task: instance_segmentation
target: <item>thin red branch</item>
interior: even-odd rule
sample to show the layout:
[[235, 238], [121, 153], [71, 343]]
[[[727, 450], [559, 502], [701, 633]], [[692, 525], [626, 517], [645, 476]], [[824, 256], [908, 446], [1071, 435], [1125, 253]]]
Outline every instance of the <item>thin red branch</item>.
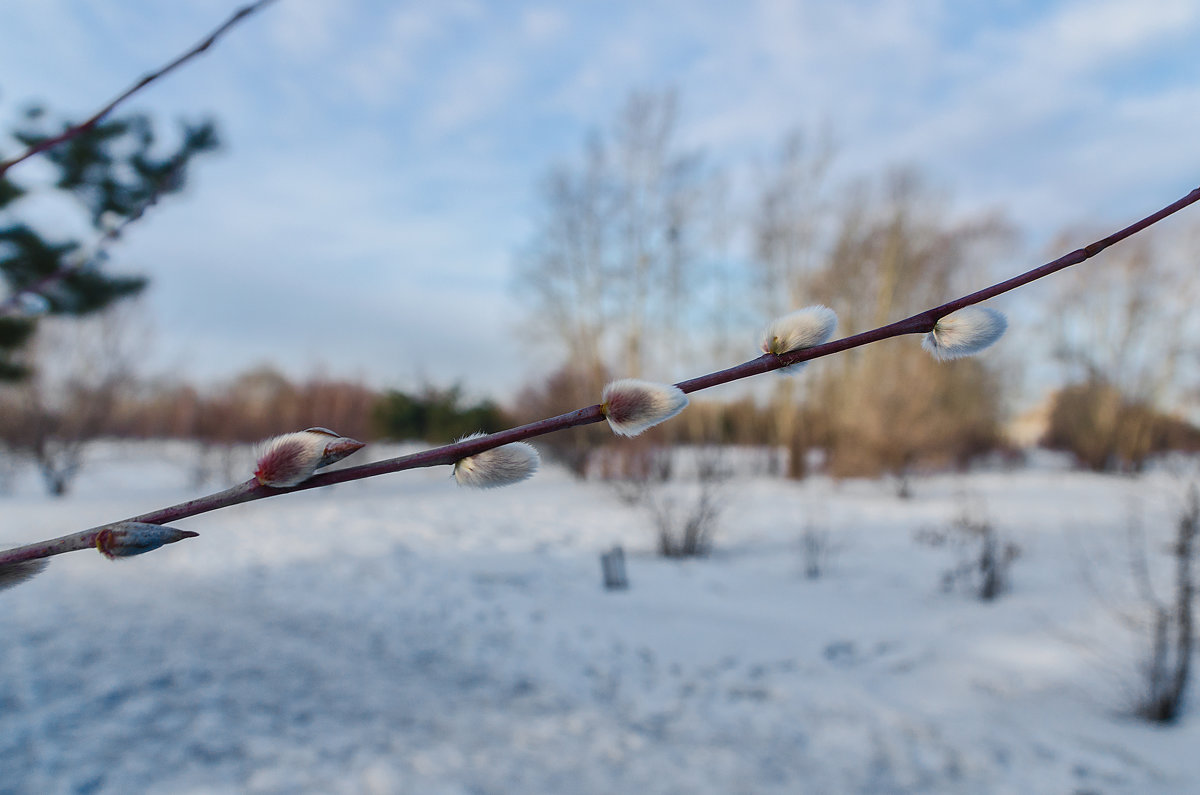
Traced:
[[[416, 468], [451, 464], [486, 450], [560, 430], [600, 422], [605, 418], [599, 404], [496, 433], [412, 454], [315, 475], [296, 487], [280, 488], [266, 487], [251, 479], [227, 490], [137, 516], [124, 521], [163, 524], [245, 502]], [[976, 304], [1086, 260], [1176, 212], [1200, 200], [1200, 187], [1167, 207], [1103, 239], [1008, 280], [896, 322], [818, 346], [782, 355], [767, 354], [736, 366], [675, 384], [684, 392], [694, 392], [893, 337], [931, 331], [939, 318], [964, 307]], [[47, 557], [94, 546], [99, 532], [109, 524], [54, 539], [0, 552], [0, 565]]]
[[42, 141], [32, 146], [14, 158], [0, 163], [0, 177], [3, 177], [10, 168], [44, 151], [69, 140], [93, 128], [119, 105], [140, 90], [195, 57], [208, 50], [225, 33], [244, 19], [250, 16], [276, 0], [258, 0], [236, 11], [232, 16], [194, 47], [159, 69], [144, 76], [118, 96], [82, 123], [69, 127], [60, 134]]

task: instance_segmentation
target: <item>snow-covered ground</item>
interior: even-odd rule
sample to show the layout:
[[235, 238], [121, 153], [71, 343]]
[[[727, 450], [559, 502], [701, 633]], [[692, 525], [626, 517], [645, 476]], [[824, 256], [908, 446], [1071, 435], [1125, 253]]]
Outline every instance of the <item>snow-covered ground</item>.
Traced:
[[[63, 556], [31, 583], [0, 593], [0, 793], [209, 793], [238, 792], [405, 793], [1190, 792], [1200, 783], [1200, 708], [1165, 729], [1132, 717], [1145, 642], [1129, 619], [1146, 613], [1130, 573], [1130, 516], [1139, 516], [1160, 596], [1168, 595], [1170, 566], [1165, 552], [1184, 480], [1166, 471], [1132, 480], [1043, 468], [917, 479], [912, 500], [899, 500], [888, 483], [738, 477], [722, 488], [723, 512], [712, 557], [682, 563], [657, 559], [648, 515], [602, 484], [577, 482], [551, 466], [527, 484], [481, 493], [456, 488], [445, 469], [405, 473], [239, 506], [177, 523], [202, 536], [117, 564], [85, 551]], [[71, 497], [57, 502], [41, 496], [33, 472], [18, 471], [0, 500], [0, 540], [22, 544], [197, 496], [189, 481], [190, 455], [180, 446], [98, 446]], [[992, 604], [941, 588], [941, 575], [959, 561], [955, 549], [918, 543], [920, 532], [945, 527], [968, 505], [1021, 547], [1010, 591]], [[806, 579], [800, 540], [807, 524], [827, 532], [831, 554], [823, 577]], [[628, 552], [629, 591], [602, 589], [598, 554], [619, 542]]]

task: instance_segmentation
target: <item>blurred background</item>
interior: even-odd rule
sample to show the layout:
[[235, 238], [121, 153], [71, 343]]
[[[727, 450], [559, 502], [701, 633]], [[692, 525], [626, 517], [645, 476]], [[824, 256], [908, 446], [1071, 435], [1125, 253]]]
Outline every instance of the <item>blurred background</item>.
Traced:
[[[595, 425], [533, 440], [547, 463], [529, 483], [476, 495], [456, 487], [443, 467], [343, 484], [186, 519], [202, 536], [117, 565], [85, 553], [59, 556], [38, 578], [0, 594], [0, 792], [872, 792], [1190, 792], [1199, 774], [1200, 723], [1189, 705], [1200, 515], [1200, 208], [1192, 207], [1094, 259], [997, 299], [1010, 331], [981, 357], [940, 364], [905, 337], [697, 394], [681, 416], [631, 441]], [[244, 18], [203, 54], [148, 86], [87, 133], [0, 173], [0, 548], [48, 538], [243, 482], [254, 469], [253, 442], [316, 425], [372, 443], [351, 464], [592, 405], [612, 377], [674, 382], [758, 357], [758, 333], [772, 317], [815, 303], [835, 309], [843, 336], [894, 321], [1055, 259], [1145, 216], [1195, 188], [1200, 94], [1200, 5], [1190, 0], [651, 3], [275, 1]], [[234, 0], [0, 0], [0, 162], [84, 119], [135, 81], [185, 52], [237, 10]]]
[[[10, 373], [109, 390], [103, 433], [252, 438], [319, 419], [348, 433], [446, 438], [451, 429], [396, 427], [405, 400], [488, 412], [487, 427], [594, 402], [597, 384], [610, 375], [676, 380], [754, 357], [757, 330], [772, 316], [808, 303], [830, 304], [847, 334], [902, 317], [1065, 253], [1186, 193], [1195, 179], [1179, 166], [1194, 160], [1200, 8], [1184, 0], [1144, 11], [1132, 3], [998, 3], [987, 9], [944, 3], [609, 4], [594, 8], [515, 3], [287, 2], [269, 5], [229, 32], [211, 51], [135, 95], [89, 143], [12, 168], [4, 207], [10, 292], [72, 256], [112, 280], [38, 301], [24, 295], [20, 315], [49, 314], [42, 335], [16, 329], [3, 361]], [[705, 401], [749, 400], [770, 414], [692, 423], [686, 433], [825, 449], [837, 474], [962, 461], [976, 453], [1044, 440], [1079, 448], [1079, 427], [1049, 427], [1056, 407], [1072, 404], [1075, 421], [1108, 422], [1103, 449], [1076, 450], [1089, 466], [1125, 468], [1164, 444], [1191, 445], [1196, 369], [1194, 244], [1200, 225], [1186, 212], [1095, 262], [998, 300], [1014, 331], [986, 360], [934, 368], [904, 339], [814, 365], [803, 378], [722, 388]], [[228, 2], [129, 3], [6, 3], [0, 37], [0, 151], [7, 154], [88, 115], [134, 80], [186, 50], [236, 8]], [[90, 357], [92, 373], [64, 373], [58, 317], [84, 310], [110, 352]], [[924, 413], [939, 418], [937, 439], [878, 439], [884, 427], [925, 427]], [[273, 421], [226, 417], [270, 404]], [[32, 250], [12, 230], [34, 231], [42, 249]]]

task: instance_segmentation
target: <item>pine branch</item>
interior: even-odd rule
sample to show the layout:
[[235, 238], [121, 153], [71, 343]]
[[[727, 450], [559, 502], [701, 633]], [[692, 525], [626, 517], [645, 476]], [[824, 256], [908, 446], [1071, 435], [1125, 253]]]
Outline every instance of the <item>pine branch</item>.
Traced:
[[103, 232], [97, 239], [90, 252], [81, 255], [68, 258], [59, 268], [25, 287], [15, 291], [6, 299], [0, 302], [0, 317], [26, 316], [34, 313], [27, 308], [27, 301], [44, 295], [55, 286], [72, 275], [99, 263], [103, 259], [108, 248], [123, 235], [129, 226], [142, 218], [146, 212], [158, 202], [165, 186], [165, 181], [139, 206], [133, 214], [125, 218], [118, 224]]
[[92, 129], [119, 105], [137, 92], [210, 48], [230, 29], [246, 18], [276, 0], [258, 0], [239, 9], [227, 20], [191, 49], [157, 70], [144, 76], [118, 96], [82, 123], [69, 127], [60, 134], [38, 142], [16, 157], [0, 163], [0, 179], [4, 176], [10, 168], [42, 152]]
[[[119, 522], [0, 552], [0, 573], [22, 563], [95, 546], [105, 552], [105, 543], [115, 530], [127, 525], [156, 526], [249, 501], [417, 468], [454, 464], [486, 451], [555, 431], [596, 423], [606, 419], [605, 407], [598, 404], [496, 433], [468, 438], [456, 443], [412, 454], [311, 476], [296, 486], [276, 487], [265, 485], [257, 477], [225, 490]], [[768, 353], [739, 365], [675, 384], [677, 390], [688, 394], [894, 337], [932, 332], [942, 318], [1089, 259], [1117, 243], [1200, 200], [1200, 187], [1182, 198], [1118, 232], [1025, 273], [896, 322], [841, 339], [780, 354]], [[192, 534], [173, 530], [168, 544]]]

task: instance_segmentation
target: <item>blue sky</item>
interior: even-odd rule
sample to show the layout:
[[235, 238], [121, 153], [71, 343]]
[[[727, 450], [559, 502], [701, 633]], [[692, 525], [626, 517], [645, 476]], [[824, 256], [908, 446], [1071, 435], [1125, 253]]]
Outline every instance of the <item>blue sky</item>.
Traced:
[[[228, 34], [214, 49], [140, 95], [126, 107], [163, 117], [210, 114], [219, 121], [227, 149], [200, 165], [187, 195], [164, 204], [129, 233], [114, 255], [118, 266], [153, 278], [145, 303], [154, 327], [153, 367], [203, 379], [225, 376], [257, 362], [273, 361], [298, 376], [317, 370], [397, 386], [462, 381], [474, 390], [506, 393], [552, 364], [532, 357], [514, 332], [522, 310], [510, 287], [513, 257], [530, 236], [538, 177], [552, 164], [574, 156], [588, 131], [606, 124], [630, 90], [674, 87], [682, 100], [681, 137], [733, 172], [758, 167], [790, 129], [833, 131], [842, 176], [871, 176], [895, 164], [920, 167], [962, 212], [999, 207], [1024, 231], [1030, 259], [1012, 265], [1014, 273], [1045, 259], [1044, 240], [1063, 226], [1130, 221], [1186, 193], [1200, 181], [1200, 4], [1193, 0], [963, 3], [951, 0], [810, 2], [407, 3], [378, 0], [282, 0]], [[9, 118], [32, 99], [74, 118], [86, 115], [142, 74], [185, 50], [239, 5], [228, 0], [0, 0], [0, 118]], [[17, 181], [35, 182], [39, 169], [33, 162], [10, 172]], [[46, 207], [47, 223], [71, 223]]]

